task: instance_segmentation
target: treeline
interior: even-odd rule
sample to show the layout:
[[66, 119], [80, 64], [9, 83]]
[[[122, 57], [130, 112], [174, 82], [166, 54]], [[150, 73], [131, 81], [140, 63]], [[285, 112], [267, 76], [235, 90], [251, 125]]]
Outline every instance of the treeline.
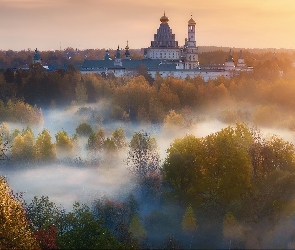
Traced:
[[25, 162], [29, 163], [38, 162], [54, 162], [55, 160], [64, 158], [75, 159], [76, 152], [79, 151], [78, 140], [82, 137], [87, 139], [86, 149], [90, 152], [97, 154], [100, 152], [111, 153], [115, 153], [127, 147], [127, 142], [124, 130], [121, 127], [113, 131], [109, 137], [107, 137], [103, 128], [98, 129], [95, 131], [88, 123], [81, 123], [76, 129], [76, 133], [70, 137], [66, 131], [62, 130], [56, 133], [54, 138], [52, 138], [49, 131], [45, 129], [35, 137], [31, 128], [29, 127], [20, 131], [16, 129], [11, 133], [6, 123], [2, 123], [0, 127], [0, 144], [1, 152], [5, 154], [5, 158], [17, 162]]
[[[168, 155], [163, 166], [163, 178], [173, 189], [170, 195], [172, 199], [190, 206], [194, 209], [196, 218], [199, 223], [199, 233], [196, 227], [190, 230], [195, 239], [202, 234], [211, 234], [215, 230], [217, 238], [223, 239], [223, 248], [290, 248], [294, 247], [294, 226], [292, 222], [294, 218], [293, 204], [295, 176], [295, 150], [294, 145], [276, 136], [267, 139], [256, 129], [250, 129], [244, 125], [238, 124], [234, 127], [228, 127], [220, 131], [202, 138], [197, 138], [191, 135], [175, 140], [167, 151]], [[284, 227], [281, 223], [285, 223], [289, 228]], [[220, 247], [221, 245], [212, 246], [213, 248]], [[212, 248], [210, 244], [205, 247]], [[195, 248], [200, 247], [196, 243]]]
[[[79, 68], [83, 63], [85, 59], [100, 60], [104, 59], [105, 53], [105, 49], [90, 49], [80, 50], [69, 47], [63, 50], [47, 51], [39, 51], [39, 56], [41, 57], [43, 65], [51, 66], [52, 65], [56, 67], [62, 67], [72, 65], [76, 68]], [[26, 50], [18, 51], [7, 50], [9, 51], [0, 51], [0, 71], [3, 71], [9, 68], [17, 68], [15, 69], [24, 68], [28, 68], [31, 64], [33, 60], [34, 52], [31, 48]], [[140, 59], [144, 57], [140, 50], [136, 49], [130, 49], [131, 59]], [[111, 58], [115, 58], [116, 49], [109, 49], [109, 53]], [[122, 50], [122, 57], [125, 52], [125, 50]]]
[[35, 105], [33, 107], [30, 105], [20, 100], [17, 100], [13, 101], [9, 99], [6, 104], [1, 100], [0, 101], [0, 121], [2, 121], [20, 123], [35, 125], [39, 124], [43, 124], [43, 121], [42, 110]]
[[[0, 206], [0, 210], [3, 217], [0, 224], [1, 236], [0, 245], [1, 249], [139, 249], [139, 245], [136, 239], [132, 237], [130, 232], [124, 228], [118, 228], [118, 237], [122, 237], [121, 242], [104, 224], [103, 213], [96, 216], [93, 212], [87, 205], [77, 203], [73, 204], [73, 211], [67, 212], [62, 208], [57, 206], [46, 197], [34, 198], [31, 203], [24, 203], [22, 199], [22, 194], [14, 194], [10, 189], [5, 179], [1, 176], [0, 181], [0, 196], [1, 202], [6, 206]], [[98, 201], [94, 208], [98, 211], [105, 210], [105, 215], [115, 209], [120, 210], [115, 203], [109, 202], [101, 204]], [[125, 218], [136, 217], [136, 209], [133, 204], [129, 204], [127, 199], [124, 212]]]
[[[96, 60], [101, 60], [104, 58], [106, 49], [89, 49], [81, 50], [69, 47], [62, 50], [48, 51], [39, 51], [39, 54], [42, 59], [42, 64], [45, 65], [59, 67], [63, 67], [71, 65], [78, 69], [83, 63], [85, 59]], [[283, 60], [287, 59], [293, 61], [295, 60], [295, 53], [291, 50], [285, 50], [281, 49], [277, 50], [267, 49], [242, 49], [244, 58], [247, 65], [256, 67], [257, 65], [266, 61], [271, 60], [275, 57], [279, 58]], [[26, 49], [28, 50], [16, 51], [9, 50], [7, 51], [0, 51], [0, 71], [3, 71], [9, 68], [28, 68], [32, 62], [34, 54], [33, 49]], [[205, 47], [199, 46], [199, 60], [202, 65], [219, 64], [223, 64], [227, 58], [229, 50], [232, 49], [234, 61], [237, 62], [239, 57], [240, 49], [225, 47]], [[143, 59], [143, 52], [139, 49], [130, 49], [131, 59]], [[109, 49], [110, 58], [115, 58], [116, 49]], [[124, 46], [121, 52], [122, 58], [124, 58]]]
[[50, 73], [46, 72], [40, 64], [33, 65], [29, 71], [19, 71], [15, 73], [11, 70], [6, 70], [0, 77], [0, 96], [6, 106], [9, 100], [22, 100], [32, 106], [45, 107], [60, 107], [65, 105], [95, 103], [101, 100], [107, 100], [112, 104], [110, 110], [107, 110], [105, 120], [126, 120], [157, 123], [163, 122], [168, 113], [173, 110], [178, 114], [185, 116], [193, 111], [213, 111], [222, 121], [233, 122], [237, 120], [254, 122], [258, 125], [268, 124], [291, 128], [295, 127], [295, 123], [292, 118], [293, 112], [294, 79], [295, 71], [290, 60], [271, 59], [265, 61], [251, 72], [244, 72], [230, 79], [220, 77], [205, 83], [201, 77], [181, 79], [171, 77], [163, 78], [158, 74], [154, 80], [148, 75], [145, 69], [139, 68], [139, 76], [134, 78], [122, 77], [117, 78], [110, 74], [107, 78], [96, 74], [82, 75], [73, 68], [69, 68], [65, 71], [60, 69]]
[[[10, 213], [1, 225], [7, 226], [3, 238], [16, 237], [10, 243], [14, 247], [18, 247], [26, 241], [21, 237], [31, 237], [31, 241], [45, 249], [50, 248], [98, 249], [104, 246], [111, 248], [165, 248], [169, 249], [194, 248], [249, 248], [253, 249], [270, 248], [294, 248], [294, 217], [295, 149], [293, 145], [276, 136], [267, 139], [255, 128], [250, 128], [243, 124], [237, 124], [202, 138], [189, 135], [175, 140], [167, 150], [168, 154], [162, 165], [160, 162], [156, 139], [144, 132], [138, 132], [134, 134], [128, 146], [127, 165], [136, 180], [137, 185], [132, 194], [121, 197], [120, 201], [115, 201], [105, 198], [95, 200], [91, 205], [73, 204], [73, 210], [69, 212], [49, 201], [48, 197], [35, 198], [29, 203], [23, 204], [7, 192], [7, 185], [3, 179], [0, 183], [5, 188], [0, 190], [4, 200], [9, 200], [9, 205], [17, 203], [18, 217]], [[28, 233], [15, 236], [20, 228]], [[18, 222], [13, 222], [16, 217]]]

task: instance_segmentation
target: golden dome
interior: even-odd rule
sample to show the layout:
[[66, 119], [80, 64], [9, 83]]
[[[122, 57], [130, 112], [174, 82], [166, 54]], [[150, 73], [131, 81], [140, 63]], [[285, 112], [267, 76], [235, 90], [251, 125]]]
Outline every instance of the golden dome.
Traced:
[[192, 16], [188, 22], [188, 25], [196, 25], [196, 23], [192, 18]]
[[163, 24], [167, 24], [169, 20], [168, 16], [167, 18], [164, 11], [164, 15], [160, 18], [160, 20]]

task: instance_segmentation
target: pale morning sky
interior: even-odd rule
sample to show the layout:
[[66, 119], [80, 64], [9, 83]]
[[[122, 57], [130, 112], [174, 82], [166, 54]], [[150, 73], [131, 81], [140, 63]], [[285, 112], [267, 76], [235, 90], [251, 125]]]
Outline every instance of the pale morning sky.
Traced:
[[36, 47], [40, 50], [47, 50], [56, 49], [70, 47], [81, 49], [115, 48], [119, 45], [124, 48], [128, 39], [130, 48], [139, 48], [148, 47], [160, 23], [159, 19], [165, 11], [170, 20], [169, 24], [173, 31], [179, 44], [183, 45], [187, 30], [187, 22], [192, 14], [197, 24], [196, 28], [197, 46], [218, 46], [252, 48], [295, 48], [295, 34], [294, 30], [295, 18], [295, 0], [206, 0], [202, 1], [194, 0], [89, 0], [0, 0], [0, 50], [21, 50]]

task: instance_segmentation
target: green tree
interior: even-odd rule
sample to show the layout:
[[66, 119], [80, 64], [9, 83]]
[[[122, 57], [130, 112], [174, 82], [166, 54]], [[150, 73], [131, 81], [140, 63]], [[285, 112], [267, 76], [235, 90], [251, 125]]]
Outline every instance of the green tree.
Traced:
[[197, 228], [197, 221], [194, 214], [193, 209], [191, 205], [189, 205], [186, 210], [182, 220], [182, 229], [187, 233], [191, 234], [195, 232], [196, 232]]
[[141, 222], [140, 218], [138, 214], [135, 214], [132, 218], [129, 226], [129, 230], [133, 235], [139, 242], [143, 242], [147, 236], [146, 231], [143, 226]]
[[76, 129], [76, 133], [77, 135], [86, 136], [90, 136], [91, 134], [92, 132], [93, 134], [93, 130], [91, 126], [91, 125], [88, 124], [84, 122], [84, 123], [79, 124], [77, 128]]
[[25, 206], [28, 220], [31, 221], [32, 224], [34, 228], [48, 229], [51, 225], [56, 225], [60, 232], [64, 231], [63, 230], [62, 227], [63, 223], [62, 218], [63, 216], [64, 218], [65, 210], [61, 207], [56, 206], [56, 204], [50, 201], [48, 196], [43, 196], [39, 197], [35, 196], [32, 201]]
[[222, 202], [229, 203], [240, 198], [245, 194], [251, 185], [252, 171], [251, 159], [249, 154], [249, 150], [252, 139], [249, 129], [244, 124], [237, 124], [235, 128], [230, 126], [214, 134], [207, 136], [204, 141], [205, 151], [203, 157], [199, 158], [201, 163], [204, 167], [204, 171], [206, 179], [206, 185], [208, 189], [215, 192], [220, 198]]
[[193, 209], [191, 205], [189, 205], [186, 210], [182, 220], [182, 228], [185, 233], [191, 236], [190, 246], [190, 250], [191, 249], [193, 238], [193, 236], [197, 229], [197, 221], [194, 214]]
[[88, 206], [84, 205], [80, 205], [78, 202], [73, 205], [73, 210], [67, 214], [65, 220], [67, 227], [67, 231], [58, 236], [57, 241], [57, 245], [63, 249], [120, 249], [121, 245], [109, 231], [104, 227], [100, 221], [95, 220]]
[[167, 150], [167, 156], [163, 165], [163, 176], [166, 181], [173, 187], [173, 192], [179, 199], [190, 200], [196, 199], [196, 201], [200, 200], [200, 196], [198, 194], [204, 191], [203, 186], [204, 179], [204, 174], [202, 169], [199, 164], [197, 164], [198, 155], [202, 152], [202, 145], [201, 140], [192, 135], [188, 135], [183, 138], [174, 140], [170, 147]]
[[112, 152], [116, 152], [117, 150], [117, 148], [114, 142], [111, 138], [107, 138], [103, 143], [103, 149], [107, 152], [111, 153]]
[[5, 177], [0, 177], [0, 240], [0, 249], [40, 249], [29, 227], [26, 217], [22, 202], [14, 197], [9, 187], [4, 178]]

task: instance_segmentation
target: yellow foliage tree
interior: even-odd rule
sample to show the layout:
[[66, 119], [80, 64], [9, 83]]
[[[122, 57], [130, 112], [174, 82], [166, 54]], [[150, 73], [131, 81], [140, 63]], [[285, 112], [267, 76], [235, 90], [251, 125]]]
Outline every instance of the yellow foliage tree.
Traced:
[[164, 122], [164, 126], [168, 127], [171, 126], [183, 127], [185, 125], [185, 121], [182, 115], [177, 113], [173, 110], [170, 110], [168, 114], [166, 116]]
[[71, 139], [65, 131], [60, 131], [55, 135], [56, 141], [56, 149], [59, 156], [70, 156], [73, 154], [74, 144]]
[[40, 248], [28, 227], [28, 223], [26, 219], [25, 212], [21, 202], [15, 199], [11, 193], [10, 189], [4, 178], [5, 177], [0, 177], [0, 249], [40, 249]]
[[48, 130], [43, 130], [41, 134], [38, 135], [35, 146], [35, 150], [36, 158], [39, 160], [43, 160], [47, 161], [55, 159], [56, 157], [55, 145], [51, 142], [51, 138], [50, 134]]

